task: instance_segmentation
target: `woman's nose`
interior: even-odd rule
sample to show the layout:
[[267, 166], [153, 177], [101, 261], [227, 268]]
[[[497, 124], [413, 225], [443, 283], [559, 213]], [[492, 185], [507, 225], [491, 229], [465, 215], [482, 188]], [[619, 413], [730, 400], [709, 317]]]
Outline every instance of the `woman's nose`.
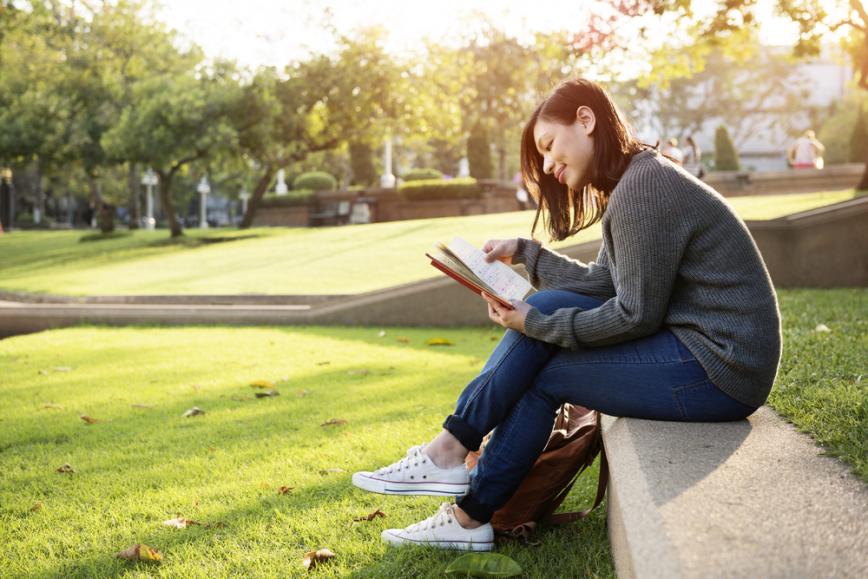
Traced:
[[551, 158], [547, 155], [545, 155], [544, 158], [544, 173], [548, 174], [552, 173], [553, 168], [554, 164]]

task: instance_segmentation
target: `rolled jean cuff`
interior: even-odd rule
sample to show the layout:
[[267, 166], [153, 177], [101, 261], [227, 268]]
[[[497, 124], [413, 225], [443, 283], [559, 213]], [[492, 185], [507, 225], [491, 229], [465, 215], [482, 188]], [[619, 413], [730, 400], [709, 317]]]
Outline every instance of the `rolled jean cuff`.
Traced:
[[472, 494], [467, 494], [456, 501], [457, 506], [461, 508], [466, 514], [476, 521], [483, 523], [489, 523], [496, 509], [478, 501]]
[[481, 444], [484, 434], [480, 433], [461, 418], [455, 415], [449, 415], [443, 423], [443, 428], [450, 432], [466, 448], [471, 451], [477, 451]]

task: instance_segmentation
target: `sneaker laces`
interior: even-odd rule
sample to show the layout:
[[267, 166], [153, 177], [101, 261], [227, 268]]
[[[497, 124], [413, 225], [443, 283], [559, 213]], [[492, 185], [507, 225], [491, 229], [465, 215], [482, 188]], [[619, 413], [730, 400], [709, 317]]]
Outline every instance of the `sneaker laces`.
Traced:
[[404, 531], [411, 532], [422, 531], [444, 525], [447, 523], [451, 524], [455, 517], [454, 512], [455, 505], [453, 503], [443, 502], [436, 513], [430, 517], [420, 522], [407, 527]]
[[411, 461], [417, 462], [422, 455], [422, 450], [425, 446], [423, 443], [410, 448], [405, 457], [392, 464], [381, 468], [376, 471], [376, 474], [390, 474], [396, 471], [400, 471], [409, 468]]

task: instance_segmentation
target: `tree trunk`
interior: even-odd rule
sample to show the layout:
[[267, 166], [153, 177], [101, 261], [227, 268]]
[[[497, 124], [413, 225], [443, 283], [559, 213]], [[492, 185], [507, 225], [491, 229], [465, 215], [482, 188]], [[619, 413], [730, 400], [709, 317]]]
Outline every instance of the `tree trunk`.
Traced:
[[[863, 170], [863, 172], [858, 185], [856, 186], [857, 190], [862, 191], [868, 190], [868, 158], [866, 158], [866, 164]], [[866, 156], [868, 156], [868, 150], [866, 150]]]
[[159, 182], [159, 192], [162, 208], [168, 222], [172, 238], [179, 237], [183, 235], [182, 225], [176, 220], [175, 209], [171, 197], [171, 181], [174, 176], [173, 172], [166, 173], [158, 170]]
[[91, 173], [88, 173], [87, 177], [91, 195], [91, 203], [93, 210], [91, 222], [86, 225], [92, 228], [94, 217], [98, 223], [101, 227], [102, 221], [102, 209], [104, 202], [99, 191], [99, 185], [95, 175]]
[[254, 191], [252, 196], [248, 201], [247, 211], [244, 216], [238, 229], [246, 229], [251, 226], [259, 203], [261, 199], [264, 195], [276, 172], [275, 168], [270, 165], [266, 165], [263, 173]]
[[128, 208], [130, 212], [129, 229], [133, 230], [138, 229], [141, 219], [141, 206], [140, 202], [141, 194], [140, 188], [141, 184], [138, 178], [137, 163], [129, 163], [128, 176], [129, 200]]
[[103, 201], [99, 207], [98, 216], [98, 220], [100, 229], [103, 234], [109, 234], [114, 232], [114, 228], [115, 206]]

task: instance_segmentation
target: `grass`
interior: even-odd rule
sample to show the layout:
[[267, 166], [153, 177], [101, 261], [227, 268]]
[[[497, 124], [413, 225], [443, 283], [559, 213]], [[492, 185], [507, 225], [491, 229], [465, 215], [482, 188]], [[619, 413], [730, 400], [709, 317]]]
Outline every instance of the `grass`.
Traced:
[[[433, 514], [442, 499], [434, 497], [386, 497], [363, 492], [350, 485], [351, 472], [394, 462], [411, 446], [435, 436], [464, 384], [479, 370], [501, 333], [488, 328], [456, 330], [386, 329], [327, 328], [111, 328], [77, 327], [0, 340], [0, 545], [0, 575], [12, 577], [164, 576], [169, 577], [283, 576], [424, 577], [441, 575], [457, 553], [422, 548], [390, 549], [378, 537], [383, 528], [405, 526]], [[605, 509], [599, 509], [588, 519], [566, 527], [541, 529], [539, 546], [503, 545], [497, 549], [518, 561], [529, 577], [552, 577], [554, 565], [570, 576], [609, 577], [615, 576], [605, 528]], [[160, 549], [166, 559], [159, 565], [121, 561], [113, 555], [136, 542]], [[594, 498], [596, 467], [581, 478], [563, 508], [585, 508]], [[327, 546], [338, 557], [310, 573], [301, 568], [304, 552]], [[276, 381], [280, 397], [256, 399], [249, 382], [260, 379]], [[163, 526], [162, 521], [179, 516], [210, 524], [181, 530]], [[426, 347], [425, 339], [444, 336], [456, 345], [450, 347]], [[388, 515], [369, 522], [352, 522], [378, 508]], [[194, 405], [207, 410], [204, 416], [183, 419], [182, 414]], [[347, 420], [345, 425], [325, 427], [319, 425], [332, 418]], [[66, 462], [74, 468], [74, 475], [54, 472]], [[84, 414], [101, 421], [88, 426], [80, 418]], [[288, 494], [278, 495], [278, 487], [293, 487]]]
[[[68, 231], [64, 232], [16, 231], [0, 237], [0, 290], [69, 295], [200, 294], [343, 294], [370, 291], [439, 275], [423, 256], [437, 240], [448, 240], [457, 234], [480, 246], [488, 238], [529, 236], [533, 211], [311, 229], [257, 228], [250, 230], [187, 230], [185, 239], [171, 241], [166, 231], [135, 231], [131, 235], [79, 242], [80, 237], [93, 237], [92, 232]], [[854, 197], [857, 193], [850, 191], [730, 198], [730, 202], [744, 219], [768, 219]], [[599, 224], [554, 247], [560, 247], [601, 238]]]
[[[779, 413], [826, 447], [828, 453], [848, 463], [856, 474], [868, 484], [868, 288], [825, 290], [778, 290], [783, 319], [784, 354], [776, 383], [768, 401]], [[828, 332], [816, 330], [821, 323], [829, 328]]]

